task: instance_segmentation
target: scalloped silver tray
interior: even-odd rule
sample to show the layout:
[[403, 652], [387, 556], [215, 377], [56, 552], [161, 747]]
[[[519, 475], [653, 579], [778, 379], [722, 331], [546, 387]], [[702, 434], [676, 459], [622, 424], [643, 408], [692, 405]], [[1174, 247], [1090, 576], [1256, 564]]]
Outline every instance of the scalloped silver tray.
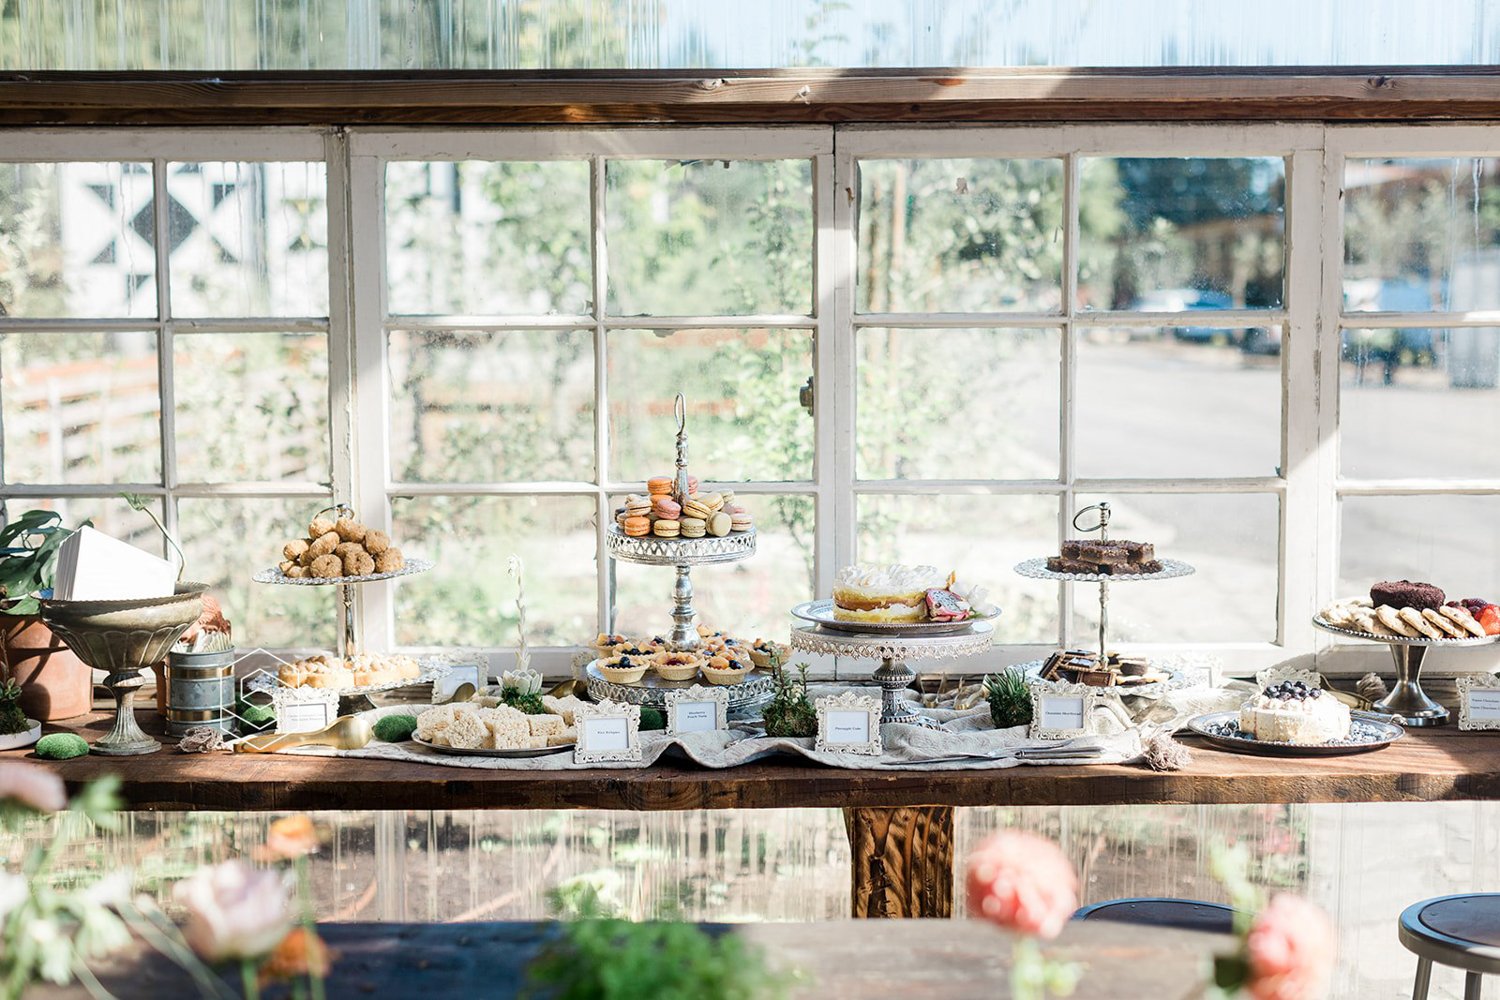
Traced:
[[1432, 639], [1424, 636], [1420, 637], [1392, 636], [1378, 635], [1335, 625], [1315, 615], [1311, 621], [1316, 627], [1337, 635], [1374, 642], [1397, 645], [1437, 647], [1473, 647], [1491, 645], [1500, 642], [1500, 635], [1480, 637]]
[[430, 571], [434, 565], [433, 561], [409, 557], [401, 570], [386, 573], [328, 578], [290, 578], [285, 576], [277, 565], [260, 571], [253, 575], [252, 580], [256, 583], [301, 586], [310, 586], [359, 584], [395, 578]]
[[1356, 735], [1349, 740], [1320, 744], [1294, 744], [1282, 742], [1262, 741], [1244, 735], [1227, 735], [1216, 727], [1232, 724], [1237, 732], [1239, 714], [1238, 710], [1210, 713], [1188, 720], [1187, 729], [1215, 747], [1237, 753], [1267, 756], [1298, 757], [1334, 756], [1361, 753], [1380, 749], [1403, 737], [1404, 731], [1401, 726], [1388, 721], [1389, 717], [1369, 713], [1353, 712], [1350, 717], [1357, 726]]
[[1185, 577], [1197, 572], [1194, 567], [1182, 561], [1171, 559], [1161, 559], [1163, 570], [1152, 574], [1111, 575], [1054, 572], [1046, 568], [1047, 557], [1024, 560], [1013, 568], [1015, 572], [1027, 578], [1075, 582], [1100, 583], [1116, 583], [1154, 581]]
[[756, 529], [719, 536], [706, 536], [702, 538], [663, 538], [652, 535], [637, 537], [625, 535], [617, 525], [611, 525], [605, 533], [606, 548], [609, 554], [622, 561], [648, 565], [668, 566], [712, 564], [738, 561], [754, 554], [756, 547]]
[[417, 659], [421, 670], [417, 678], [395, 680], [378, 685], [371, 685], [360, 687], [328, 688], [318, 688], [306, 685], [292, 687], [277, 683], [276, 688], [286, 691], [319, 691], [333, 693], [343, 696], [359, 696], [394, 690], [405, 687], [434, 682], [451, 671], [450, 665], [445, 663], [434, 663], [421, 659]]
[[[686, 681], [666, 681], [649, 670], [640, 682], [633, 684], [622, 684], [609, 681], [597, 670], [597, 660], [592, 660], [584, 667], [589, 696], [596, 701], [609, 700], [659, 708], [664, 707], [666, 694], [670, 691], [687, 689], [695, 685], [710, 686], [706, 679], [699, 677]], [[732, 712], [749, 710], [764, 704], [774, 692], [773, 675], [758, 668], [753, 670], [738, 684], [721, 686], [729, 695], [728, 710]]]
[[906, 637], [948, 634], [966, 631], [976, 624], [993, 621], [999, 617], [1000, 611], [990, 615], [974, 615], [961, 621], [947, 622], [880, 623], [844, 621], [835, 618], [833, 599], [823, 599], [800, 603], [789, 611], [795, 617], [818, 625], [826, 629], [855, 634]]
[[[1098, 688], [1099, 691], [1116, 693], [1122, 696], [1136, 696], [1159, 697], [1171, 690], [1186, 686], [1186, 680], [1180, 672], [1164, 667], [1156, 667], [1157, 672], [1167, 675], [1166, 680], [1147, 683], [1118, 685]], [[1028, 683], [1041, 681], [1041, 672], [1045, 665], [1045, 660], [1033, 660], [1016, 665], [1024, 671]]]
[[794, 627], [789, 635], [792, 650], [817, 654], [851, 656], [864, 659], [886, 659], [900, 660], [947, 656], [957, 657], [975, 655], [989, 649], [993, 639], [994, 626], [987, 622], [976, 622], [963, 631], [915, 635], [861, 634], [832, 630], [812, 625]]
[[410, 741], [436, 752], [450, 755], [516, 759], [532, 758], [551, 755], [563, 752], [572, 752], [575, 748], [575, 744], [565, 744], [540, 748], [495, 749], [475, 748], [458, 748], [431, 743], [412, 736]]

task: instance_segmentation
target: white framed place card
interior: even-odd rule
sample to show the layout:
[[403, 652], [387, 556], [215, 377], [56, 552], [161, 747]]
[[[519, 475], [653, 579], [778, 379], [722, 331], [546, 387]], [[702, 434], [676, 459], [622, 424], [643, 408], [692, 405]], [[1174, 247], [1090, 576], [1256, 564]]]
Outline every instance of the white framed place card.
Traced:
[[879, 756], [883, 751], [880, 725], [881, 711], [881, 699], [846, 691], [841, 695], [820, 697], [815, 702], [817, 725], [815, 750]]
[[728, 729], [727, 719], [729, 695], [727, 688], [694, 685], [686, 689], [671, 690], [665, 694], [666, 730], [669, 734], [677, 734]]
[[1097, 706], [1099, 688], [1081, 684], [1048, 683], [1031, 685], [1032, 720], [1027, 734], [1034, 739], [1069, 739], [1087, 735], [1091, 732], [1091, 717]]
[[289, 734], [319, 731], [332, 724], [338, 716], [339, 694], [334, 690], [314, 688], [290, 688], [279, 686], [272, 691], [276, 725], [275, 732], [279, 734]]
[[579, 705], [574, 712], [577, 740], [574, 753], [574, 762], [581, 764], [607, 762], [641, 762], [643, 758], [639, 738], [640, 706], [607, 701], [594, 705]]
[[1460, 730], [1491, 730], [1500, 729], [1500, 677], [1486, 674], [1475, 674], [1459, 677], [1456, 682], [1460, 700], [1459, 725]]

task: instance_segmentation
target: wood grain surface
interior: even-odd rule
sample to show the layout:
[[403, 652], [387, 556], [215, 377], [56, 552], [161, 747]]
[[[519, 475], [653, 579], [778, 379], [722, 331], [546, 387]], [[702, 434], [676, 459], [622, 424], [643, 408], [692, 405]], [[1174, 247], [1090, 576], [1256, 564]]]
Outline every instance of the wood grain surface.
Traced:
[[[710, 930], [737, 934], [762, 949], [773, 966], [796, 974], [792, 996], [801, 1000], [857, 1000], [897, 996], [914, 1000], [966, 1000], [1008, 997], [1009, 938], [997, 928], [975, 921], [919, 921], [744, 924]], [[556, 932], [554, 925], [525, 923], [401, 924], [325, 924], [320, 930], [338, 955], [327, 986], [330, 1000], [373, 997], [471, 997], [504, 1000], [518, 995], [528, 963]], [[1046, 951], [1050, 956], [1088, 966], [1073, 1000], [1183, 1000], [1201, 996], [1208, 955], [1229, 948], [1229, 939], [1181, 930], [1153, 929], [1147, 934], [1124, 924], [1073, 922]], [[119, 1000], [155, 1000], [198, 995], [187, 975], [156, 953], [135, 949], [97, 968], [104, 986]], [[61, 1000], [89, 996], [82, 988], [41, 987], [27, 992], [27, 1000]], [[268, 998], [287, 996], [278, 986], [263, 994]]]
[[0, 125], [476, 125], [539, 124], [1134, 121], [1342, 121], [1485, 120], [1500, 117], [1500, 75], [1494, 67], [1302, 68], [1269, 69], [1006, 69], [790, 70], [307, 72], [44, 72], [0, 74]]
[[[1052, 765], [964, 771], [831, 769], [796, 758], [778, 757], [729, 770], [707, 770], [683, 760], [661, 762], [650, 768], [549, 772], [461, 769], [418, 763], [279, 755], [186, 755], [171, 749], [138, 758], [86, 757], [50, 763], [73, 788], [106, 772], [121, 775], [128, 806], [143, 810], [212, 809], [235, 811], [318, 809], [540, 809], [587, 808], [653, 810], [814, 807], [839, 808], [942, 806], [1421, 801], [1500, 798], [1500, 732], [1463, 732], [1451, 727], [1410, 731], [1392, 747], [1371, 753], [1329, 758], [1270, 758], [1238, 755], [1208, 748], [1192, 740], [1194, 762], [1182, 772], [1159, 773], [1134, 765]], [[46, 731], [76, 731], [92, 742], [108, 731], [106, 716], [96, 714], [46, 727]], [[162, 722], [153, 710], [141, 710], [137, 716], [144, 730], [160, 735]], [[0, 753], [0, 759], [36, 758], [30, 749]]]
[[916, 806], [896, 808], [861, 808], [844, 810], [847, 834], [851, 849], [851, 914], [857, 918], [940, 918], [952, 916], [954, 883], [954, 815], [952, 806]]

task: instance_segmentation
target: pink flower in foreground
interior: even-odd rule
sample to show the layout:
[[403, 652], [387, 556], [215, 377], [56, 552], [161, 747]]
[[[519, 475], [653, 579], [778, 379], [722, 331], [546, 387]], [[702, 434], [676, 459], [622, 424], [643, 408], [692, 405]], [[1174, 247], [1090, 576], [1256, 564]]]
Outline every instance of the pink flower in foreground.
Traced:
[[1253, 1000], [1317, 1000], [1327, 994], [1331, 980], [1335, 956], [1336, 936], [1333, 926], [1322, 910], [1304, 899], [1280, 893], [1257, 915], [1248, 934], [1247, 947], [1250, 972], [1249, 993]]
[[61, 778], [46, 767], [17, 761], [0, 762], [0, 800], [10, 799], [39, 812], [57, 812], [66, 808], [67, 800], [64, 784]]
[[231, 860], [199, 871], [175, 885], [173, 898], [187, 909], [184, 936], [196, 952], [207, 961], [214, 962], [230, 959], [253, 959], [267, 954], [286, 936], [292, 925], [287, 885], [280, 873], [258, 870], [239, 860]]
[[1077, 908], [1078, 879], [1074, 868], [1058, 847], [1047, 839], [1029, 833], [1005, 832], [986, 839], [969, 858], [967, 873], [968, 902], [971, 914], [1018, 933], [1049, 939], [1056, 937]]

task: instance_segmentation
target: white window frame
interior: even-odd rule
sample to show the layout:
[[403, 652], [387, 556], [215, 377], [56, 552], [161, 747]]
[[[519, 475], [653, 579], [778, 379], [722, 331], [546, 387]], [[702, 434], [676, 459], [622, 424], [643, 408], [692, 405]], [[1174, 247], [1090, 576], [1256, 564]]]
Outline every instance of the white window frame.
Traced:
[[[735, 486], [745, 494], [803, 494], [817, 504], [814, 588], [826, 594], [836, 568], [855, 559], [857, 496], [873, 494], [1052, 494], [1062, 498], [1059, 527], [1078, 493], [1262, 493], [1279, 498], [1278, 627], [1274, 642], [1189, 645], [1218, 655], [1234, 673], [1307, 657], [1331, 672], [1360, 672], [1389, 665], [1383, 646], [1341, 643], [1309, 624], [1314, 610], [1337, 595], [1339, 501], [1346, 496], [1442, 494], [1500, 495], [1500, 480], [1344, 479], [1338, 473], [1339, 344], [1341, 326], [1497, 326], [1497, 313], [1342, 313], [1342, 171], [1347, 156], [1483, 156], [1500, 150], [1490, 126], [1158, 125], [959, 126], [849, 126], [487, 129], [477, 130], [298, 128], [5, 130], [0, 162], [140, 161], [153, 163], [158, 233], [166, 232], [165, 164], [170, 161], [325, 161], [328, 182], [329, 316], [186, 320], [172, 317], [166, 241], [156, 251], [156, 318], [44, 319], [0, 317], [0, 331], [156, 331], [161, 369], [163, 482], [154, 484], [4, 484], [4, 498], [110, 497], [124, 488], [161, 499], [169, 527], [174, 527], [178, 497], [322, 498], [322, 485], [271, 483], [180, 483], [173, 462], [172, 338], [177, 331], [307, 330], [328, 332], [332, 492], [354, 504], [370, 524], [389, 528], [391, 495], [500, 495], [541, 492], [594, 498], [601, 541], [610, 498], [630, 485], [609, 479], [603, 354], [606, 331], [642, 321], [604, 315], [602, 165], [604, 158], [811, 159], [815, 220], [814, 297], [810, 314], [732, 317], [733, 323], [814, 330], [815, 452], [812, 480]], [[1080, 156], [1145, 156], [1281, 156], [1286, 160], [1286, 282], [1282, 309], [1215, 311], [1213, 325], [1284, 325], [1282, 476], [1164, 481], [1079, 478], [1071, 463], [1075, 331], [1090, 325], [1169, 325], [1181, 316], [1076, 310], [1076, 225], [1072, 220]], [[594, 311], [580, 317], [436, 317], [388, 322], [384, 299], [383, 164], [390, 159], [588, 160], [592, 167]], [[595, 450], [603, 467], [592, 483], [393, 484], [388, 466], [386, 331], [424, 326], [590, 329], [595, 336]], [[1056, 157], [1064, 162], [1065, 246], [1061, 311], [1053, 313], [856, 314], [854, 281], [859, 159], [969, 157]], [[860, 481], [855, 470], [855, 328], [923, 325], [935, 327], [1046, 327], [1062, 331], [1060, 473], [1056, 481]], [[394, 633], [389, 587], [365, 588], [357, 613], [370, 649], [390, 649]], [[600, 544], [597, 612], [601, 622], [610, 619], [609, 566]], [[648, 320], [657, 328], [723, 325], [726, 317], [669, 317]], [[1011, 663], [1035, 657], [1048, 644], [998, 646], [995, 659]], [[570, 648], [538, 650], [538, 666], [562, 670]], [[1058, 641], [1074, 641], [1070, 598], [1063, 593]], [[1137, 646], [1148, 653], [1183, 646]]]

